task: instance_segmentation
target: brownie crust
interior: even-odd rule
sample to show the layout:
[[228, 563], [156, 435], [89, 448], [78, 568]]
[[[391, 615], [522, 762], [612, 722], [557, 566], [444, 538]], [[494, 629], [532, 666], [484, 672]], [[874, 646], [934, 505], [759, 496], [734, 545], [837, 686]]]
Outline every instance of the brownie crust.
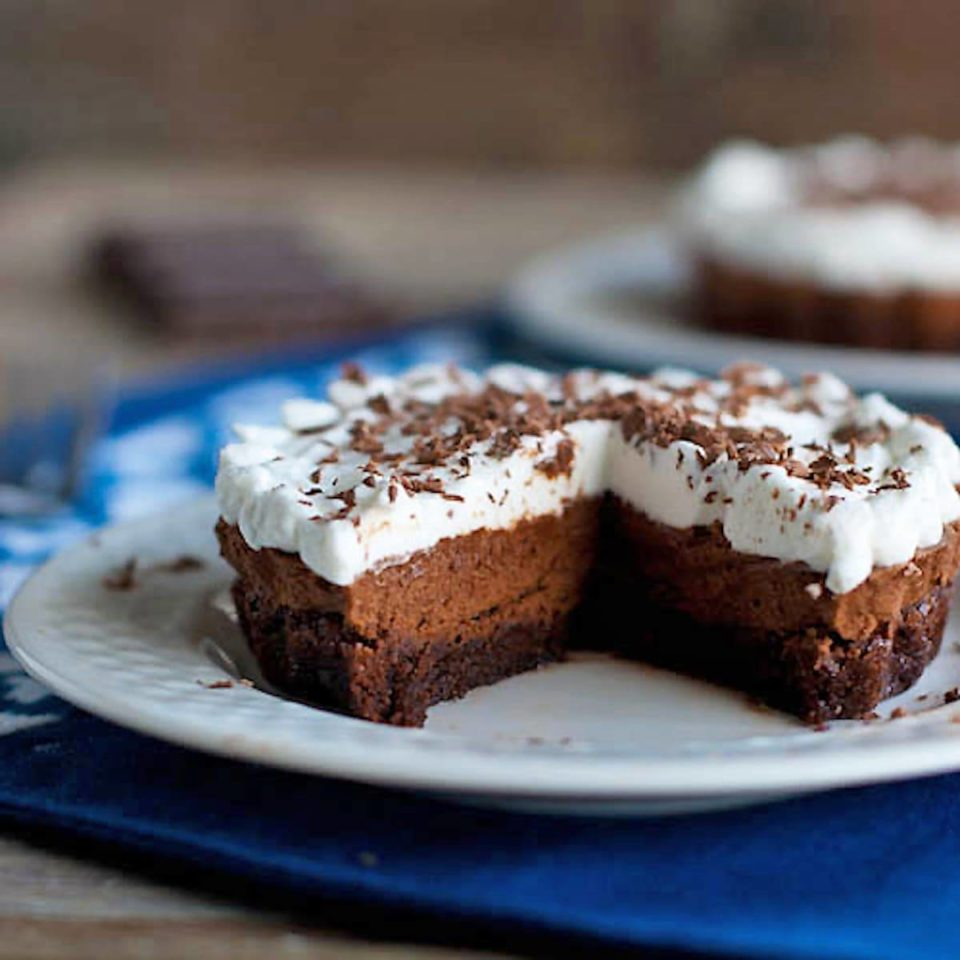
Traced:
[[411, 638], [396, 642], [372, 642], [347, 626], [339, 613], [298, 613], [278, 607], [237, 581], [232, 590], [242, 627], [265, 678], [276, 687], [297, 698], [368, 720], [406, 726], [422, 726], [428, 707], [443, 700], [461, 697], [473, 689], [563, 658], [567, 617], [559, 616], [550, 620], [511, 620], [488, 624], [486, 632], [458, 635], [427, 643]]
[[953, 588], [936, 586], [929, 595], [899, 612], [897, 620], [860, 639], [848, 639], [821, 626], [778, 631], [718, 624], [708, 628], [687, 615], [665, 608], [650, 607], [642, 628], [631, 643], [618, 649], [621, 654], [738, 689], [814, 724], [836, 719], [867, 717], [881, 701], [911, 687], [939, 651]]
[[960, 351], [960, 293], [906, 290], [889, 293], [830, 291], [811, 281], [791, 281], [736, 267], [704, 256], [695, 267], [694, 310], [701, 325], [724, 332], [769, 338], [890, 349], [945, 351]]

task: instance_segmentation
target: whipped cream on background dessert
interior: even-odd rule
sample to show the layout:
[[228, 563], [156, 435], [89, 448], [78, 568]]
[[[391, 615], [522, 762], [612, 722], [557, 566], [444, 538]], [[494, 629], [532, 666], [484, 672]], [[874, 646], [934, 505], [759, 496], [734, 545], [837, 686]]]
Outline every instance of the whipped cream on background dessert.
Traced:
[[[717, 149], [690, 182], [681, 200], [681, 226], [700, 252], [786, 279], [813, 279], [830, 289], [887, 291], [904, 288], [960, 292], [960, 147], [916, 138], [884, 145], [863, 137], [848, 137], [818, 146], [778, 149], [747, 141], [733, 141]], [[846, 197], [850, 202], [832, 203], [809, 193], [813, 180], [836, 197]], [[948, 199], [943, 209], [932, 209], [910, 197]]]
[[251, 548], [270, 547], [299, 555], [307, 567], [334, 585], [347, 585], [377, 567], [401, 562], [442, 540], [482, 529], [505, 529], [525, 518], [560, 512], [574, 499], [612, 493], [650, 518], [677, 529], [718, 523], [734, 551], [798, 562], [824, 574], [827, 589], [843, 594], [865, 581], [874, 567], [903, 563], [941, 539], [944, 525], [960, 517], [960, 451], [945, 431], [933, 422], [902, 412], [876, 393], [859, 398], [832, 375], [816, 375], [793, 387], [773, 370], [745, 364], [712, 381], [682, 370], [662, 370], [647, 378], [585, 370], [559, 377], [516, 365], [500, 365], [479, 374], [436, 366], [420, 367], [396, 378], [367, 377], [355, 369], [329, 387], [329, 401], [298, 400], [284, 406], [281, 427], [237, 427], [239, 441], [222, 449], [216, 488], [223, 519], [236, 525]]

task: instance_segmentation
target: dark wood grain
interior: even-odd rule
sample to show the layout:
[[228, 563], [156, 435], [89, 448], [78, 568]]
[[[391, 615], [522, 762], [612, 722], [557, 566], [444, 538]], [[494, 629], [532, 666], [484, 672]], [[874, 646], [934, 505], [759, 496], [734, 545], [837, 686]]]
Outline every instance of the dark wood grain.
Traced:
[[46, 156], [157, 153], [249, 160], [271, 158], [482, 166], [670, 167], [692, 163], [720, 137], [748, 134], [791, 143], [856, 129], [887, 136], [913, 132], [960, 137], [955, 42], [955, 6], [948, 0], [845, 0], [724, 0], [720, 2], [637, 0], [294, 0], [173, 0], [165, 4], [125, 3], [120, 0], [64, 0], [55, 4], [10, 0], [0, 8], [0, 163]]

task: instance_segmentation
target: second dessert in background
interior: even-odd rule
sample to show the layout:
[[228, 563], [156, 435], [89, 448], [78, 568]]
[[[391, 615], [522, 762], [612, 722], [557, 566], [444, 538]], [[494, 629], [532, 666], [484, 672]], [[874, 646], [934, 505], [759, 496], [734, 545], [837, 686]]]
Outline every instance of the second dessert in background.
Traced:
[[883, 144], [857, 136], [816, 146], [778, 149], [747, 142], [732, 142], [716, 150], [689, 184], [681, 202], [682, 231], [696, 264], [696, 311], [703, 324], [723, 331], [786, 339], [908, 350], [960, 350], [960, 147], [919, 139]]

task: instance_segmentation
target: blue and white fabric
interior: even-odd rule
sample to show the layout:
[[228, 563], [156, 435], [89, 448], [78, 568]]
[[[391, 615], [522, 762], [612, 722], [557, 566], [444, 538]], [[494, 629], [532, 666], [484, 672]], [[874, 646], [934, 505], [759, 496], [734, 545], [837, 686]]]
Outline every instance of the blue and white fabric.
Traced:
[[[960, 947], [960, 775], [850, 791], [735, 812], [647, 821], [533, 816], [473, 809], [415, 796], [254, 767], [193, 752], [136, 735], [67, 706], [24, 675], [6, 652], [0, 654], [0, 817], [29, 829], [41, 827], [97, 840], [189, 867], [191, 877], [233, 881], [249, 903], [259, 892], [324, 922], [355, 922], [361, 934], [377, 934], [384, 920], [419, 918], [425, 936], [468, 937], [489, 933], [504, 948], [522, 950], [577, 939], [604, 948], [630, 945], [726, 956], [805, 958], [957, 958]], [[247, 369], [192, 371], [169, 383], [131, 389], [120, 400], [112, 431], [96, 447], [84, 493], [70, 510], [41, 521], [0, 520], [0, 604], [46, 556], [99, 525], [156, 510], [209, 489], [218, 446], [235, 420], [253, 421], [293, 394], [319, 392], [342, 358], [332, 355], [319, 362], [287, 357]], [[434, 358], [482, 364], [487, 344], [464, 329], [459, 332], [436, 330], [362, 349], [357, 359], [384, 372]]]

